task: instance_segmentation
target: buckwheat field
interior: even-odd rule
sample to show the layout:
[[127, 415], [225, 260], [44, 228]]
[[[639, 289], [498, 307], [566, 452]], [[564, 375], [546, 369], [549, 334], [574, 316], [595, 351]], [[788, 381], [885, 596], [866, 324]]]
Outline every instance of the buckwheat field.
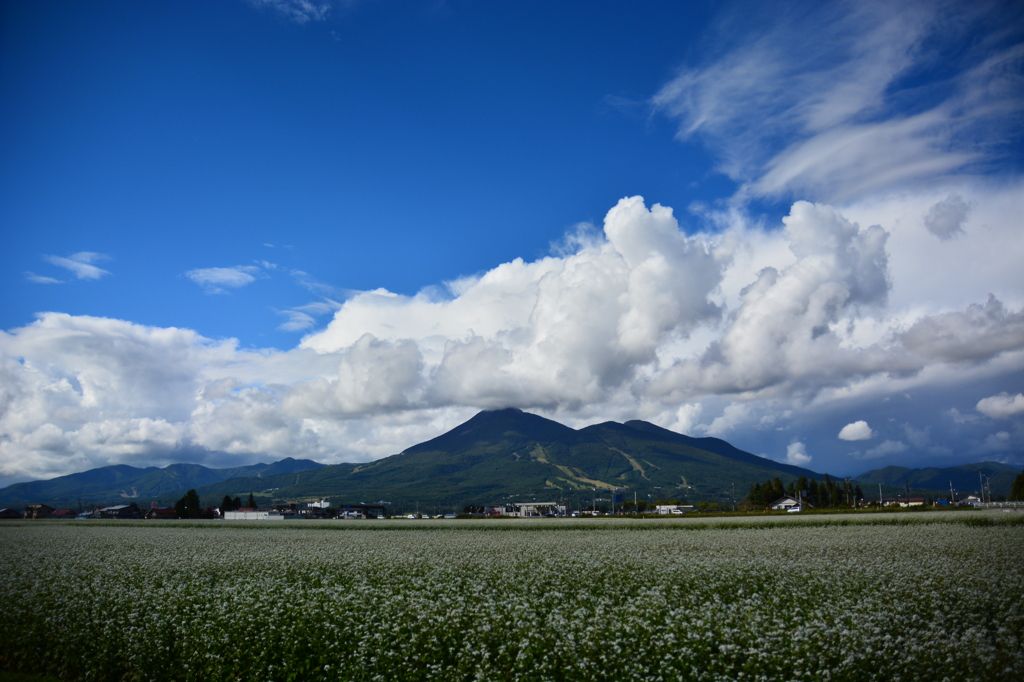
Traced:
[[267, 524], [124, 522], [14, 522], [0, 528], [0, 669], [51, 674], [67, 680], [253, 680], [1020, 680], [1024, 672], [1024, 515], [975, 513], [878, 515], [860, 519], [790, 518], [755, 521], [387, 521]]

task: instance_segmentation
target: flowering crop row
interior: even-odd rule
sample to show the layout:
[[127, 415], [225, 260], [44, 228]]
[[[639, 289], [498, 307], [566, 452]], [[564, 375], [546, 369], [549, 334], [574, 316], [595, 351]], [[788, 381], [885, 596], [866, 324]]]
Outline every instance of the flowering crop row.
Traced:
[[910, 523], [785, 523], [723, 527], [659, 521], [595, 524], [563, 522], [371, 522], [232, 525], [220, 522], [157, 526], [142, 522], [100, 523], [18, 522], [0, 528], [0, 666], [76, 680], [303, 680], [1006, 680], [1024, 677], [1024, 525], [976, 515]]

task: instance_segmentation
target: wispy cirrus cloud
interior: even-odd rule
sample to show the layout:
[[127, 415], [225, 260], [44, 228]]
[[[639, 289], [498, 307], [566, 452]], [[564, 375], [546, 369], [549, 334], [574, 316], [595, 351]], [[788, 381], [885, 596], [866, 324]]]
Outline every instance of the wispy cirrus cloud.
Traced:
[[279, 314], [287, 317], [286, 321], [277, 327], [282, 331], [303, 331], [317, 325], [316, 317], [321, 317], [333, 313], [341, 308], [342, 304], [326, 298], [322, 301], [313, 302], [287, 310], [279, 311]]
[[202, 287], [209, 294], [227, 294], [226, 288], [240, 288], [252, 283], [261, 272], [260, 268], [256, 266], [217, 267], [196, 269], [185, 272], [185, 276]]
[[25, 273], [27, 280], [34, 283], [47, 284], [61, 284], [66, 282], [55, 278], [37, 275], [30, 271]]
[[321, 21], [326, 20], [330, 13], [332, 6], [331, 2], [312, 0], [248, 0], [249, 4], [257, 8], [275, 11], [289, 20], [299, 24], [304, 24], [314, 21]]
[[[107, 255], [94, 252], [79, 252], [67, 257], [48, 255], [43, 256], [44, 260], [52, 264], [66, 269], [72, 272], [77, 279], [84, 279], [95, 280], [112, 273], [95, 265], [93, 263], [111, 259]], [[40, 278], [48, 283], [54, 283], [59, 280], [48, 281], [52, 278]], [[39, 278], [31, 281], [40, 282]]]
[[[700, 138], [718, 156], [718, 169], [741, 184], [737, 198], [794, 196], [834, 202], [853, 199], [878, 190], [890, 190], [982, 164], [1000, 155], [992, 132], [1003, 131], [1007, 140], [1016, 135], [1013, 124], [1024, 108], [1022, 23], [997, 3], [961, 3], [947, 2], [845, 2], [824, 4], [809, 12], [772, 7], [772, 17], [758, 15], [758, 20], [723, 22], [723, 44], [731, 45], [703, 63], [683, 69], [650, 100], [654, 109], [679, 121], [678, 138]], [[934, 70], [947, 73], [935, 79]]]

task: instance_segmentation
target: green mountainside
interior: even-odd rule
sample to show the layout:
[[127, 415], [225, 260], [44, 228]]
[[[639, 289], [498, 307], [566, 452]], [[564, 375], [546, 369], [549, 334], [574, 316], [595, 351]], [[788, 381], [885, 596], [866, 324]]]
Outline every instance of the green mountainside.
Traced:
[[595, 497], [609, 500], [614, 489], [625, 489], [625, 496], [649, 500], [666, 499], [729, 502], [734, 488], [737, 502], [745, 497], [751, 483], [778, 477], [786, 484], [800, 476], [821, 479], [823, 475], [744, 452], [719, 439], [687, 437], [642, 421], [603, 423], [575, 430], [548, 419], [514, 409], [484, 411], [451, 431], [392, 456], [367, 464], [329, 466], [312, 471], [261, 479], [255, 491], [251, 478], [226, 481], [198, 490], [203, 500], [254, 493], [262, 505], [274, 501], [328, 498], [335, 504], [387, 501], [394, 510], [459, 510], [465, 505], [537, 500], [587, 503]]
[[[564, 501], [577, 508], [596, 500], [606, 506], [616, 490], [649, 502], [666, 499], [727, 503], [745, 498], [752, 483], [779, 478], [785, 485], [801, 476], [822, 480], [824, 475], [745, 452], [720, 439], [688, 437], [643, 421], [607, 422], [576, 430], [548, 419], [516, 409], [484, 411], [445, 434], [375, 462], [326, 466], [307, 460], [285, 459], [275, 463], [216, 470], [193, 464], [176, 464], [160, 469], [114, 465], [45, 481], [21, 482], [0, 490], [0, 507], [21, 507], [32, 501], [63, 508], [134, 501], [146, 506], [153, 501], [170, 504], [195, 487], [203, 505], [218, 505], [225, 494], [246, 498], [251, 492], [261, 505], [325, 498], [335, 505], [385, 502], [391, 511], [457, 511], [468, 505], [491, 505], [521, 501]], [[993, 496], [1006, 494], [1018, 470], [1005, 465], [990, 462], [951, 468], [913, 469], [891, 467], [870, 471], [856, 478], [870, 500], [880, 483], [886, 496], [902, 493], [908, 481], [913, 495], [942, 497], [952, 484], [962, 496], [978, 490], [978, 470], [991, 479]]]
[[77, 509], [80, 503], [86, 507], [98, 504], [159, 501], [171, 504], [189, 489], [212, 485], [230, 479], [271, 477], [283, 474], [310, 470], [325, 466], [312, 461], [287, 458], [271, 464], [259, 464], [221, 469], [212, 469], [196, 464], [173, 464], [163, 468], [152, 467], [138, 468], [126, 465], [113, 465], [42, 481], [33, 481], [13, 484], [0, 490], [0, 507], [22, 508], [26, 503], [41, 502], [57, 508]]
[[[856, 479], [864, 486], [881, 484], [885, 486], [903, 486], [907, 483], [913, 488], [931, 489], [939, 491], [948, 496], [951, 485], [960, 499], [970, 494], [977, 494], [980, 489], [979, 472], [988, 479], [993, 497], [1008, 495], [1014, 479], [1021, 472], [1017, 468], [996, 462], [982, 462], [952, 467], [909, 468], [892, 466], [872, 470], [859, 475]], [[865, 492], [870, 496], [872, 492], [865, 488]]]

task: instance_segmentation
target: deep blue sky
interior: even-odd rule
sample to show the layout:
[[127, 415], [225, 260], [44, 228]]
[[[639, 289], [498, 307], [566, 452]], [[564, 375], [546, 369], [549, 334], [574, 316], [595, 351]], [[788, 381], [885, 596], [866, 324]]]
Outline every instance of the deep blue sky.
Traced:
[[[261, 259], [307, 272], [316, 280], [340, 289], [363, 290], [381, 287], [403, 294], [520, 257], [536, 259], [578, 221], [599, 221], [618, 198], [637, 194], [684, 212], [689, 203], [729, 197], [736, 185], [715, 172], [701, 144], [671, 144], [675, 123], [651, 113], [644, 103], [699, 46], [711, 9], [668, 3], [598, 3], [583, 9], [571, 3], [460, 2], [434, 7], [421, 3], [371, 2], [336, 11], [330, 21], [299, 24], [239, 1], [208, 2], [4, 3], [3, 20], [0, 216], [9, 236], [1, 260], [4, 291], [12, 292], [0, 311], [2, 328], [23, 325], [41, 310], [116, 317], [146, 324], [190, 327], [209, 337], [238, 337], [245, 345], [290, 347], [296, 335], [276, 331], [279, 310], [305, 303], [309, 295], [284, 281], [260, 281], [247, 296], [209, 297], [180, 274], [194, 268], [245, 265]], [[103, 252], [116, 276], [87, 287], [42, 287], [25, 281], [24, 270], [56, 277], [59, 270], [38, 260], [42, 254], [66, 255], [81, 251]]]
[[614, 2], [587, 3], [363, 0], [218, 0], [167, 2], [97, 0], [89, 2], [0, 2], [0, 484], [120, 462], [142, 465], [186, 460], [221, 465], [303, 456], [330, 463], [380, 458], [437, 435], [485, 408], [517, 406], [573, 425], [640, 418], [689, 434], [719, 436], [751, 452], [839, 475], [887, 465], [930, 466], [994, 459], [1024, 467], [1024, 232], [1024, 8], [1020, 1]]

